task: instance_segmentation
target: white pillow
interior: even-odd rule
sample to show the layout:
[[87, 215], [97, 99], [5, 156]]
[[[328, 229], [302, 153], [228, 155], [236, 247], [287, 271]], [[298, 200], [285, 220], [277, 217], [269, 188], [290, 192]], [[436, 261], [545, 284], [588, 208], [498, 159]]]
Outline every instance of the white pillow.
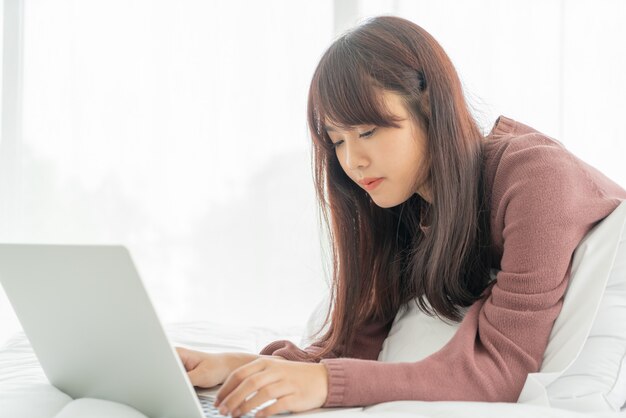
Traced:
[[[388, 335], [384, 341], [378, 357], [378, 361], [389, 362], [413, 362], [421, 360], [438, 351], [449, 341], [456, 332], [461, 323], [447, 323], [438, 318], [427, 315], [419, 309], [416, 301], [412, 301], [407, 305], [400, 308], [395, 318]], [[464, 308], [461, 313], [466, 312], [468, 308]]]
[[587, 412], [608, 410], [619, 411], [626, 402], [626, 370], [625, 366], [626, 348], [626, 201], [623, 201], [614, 211], [588, 233], [578, 246], [574, 255], [571, 282], [566, 294], [562, 310], [553, 328], [540, 372], [529, 375], [518, 402], [540, 404]]
[[[592, 229], [580, 242], [573, 255], [571, 274], [561, 311], [554, 324], [539, 373], [530, 373], [517, 402], [546, 405], [575, 410], [620, 410], [626, 401], [626, 261], [626, 201], [623, 201], [615, 210]], [[421, 360], [442, 348], [451, 339], [460, 324], [449, 324], [420, 312], [414, 302], [398, 311], [388, 335], [377, 360], [389, 362], [408, 362]], [[302, 342], [308, 344], [313, 324], [319, 324], [319, 315], [329, 303], [327, 299], [321, 301], [309, 320], [309, 326]], [[492, 270], [491, 277], [495, 278], [497, 271]]]

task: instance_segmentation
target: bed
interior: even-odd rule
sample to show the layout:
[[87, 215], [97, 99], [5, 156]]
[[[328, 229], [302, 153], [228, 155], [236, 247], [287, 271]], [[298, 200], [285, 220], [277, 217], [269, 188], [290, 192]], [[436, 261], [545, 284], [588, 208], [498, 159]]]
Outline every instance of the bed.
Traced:
[[[606, 418], [626, 417], [626, 289], [626, 200], [610, 215], [590, 231], [577, 247], [573, 257], [571, 275], [560, 314], [554, 325], [539, 372], [529, 374], [517, 403], [396, 401], [355, 408], [323, 408], [313, 412], [293, 414], [298, 415], [333, 417], [464, 417], [489, 417], [579, 418], [583, 417]], [[24, 333], [18, 333], [0, 348], [0, 418], [148, 418], [131, 408], [104, 400], [72, 399], [49, 383]], [[318, 330], [329, 298], [323, 298], [302, 328], [275, 329], [263, 327], [236, 327], [213, 322], [190, 322], [165, 324], [165, 332], [173, 345], [209, 352], [242, 352], [257, 353], [270, 342], [285, 339], [304, 347], [309, 343], [314, 330]], [[379, 355], [379, 361], [415, 361], [437, 350], [454, 334], [453, 329], [445, 328], [442, 322], [435, 325], [426, 323], [427, 318], [417, 310], [409, 309], [398, 313]], [[428, 329], [420, 344], [413, 343], [415, 336]], [[419, 346], [431, 345], [425, 353], [418, 350]]]
[[[66, 417], [61, 413], [76, 401], [49, 384], [24, 334], [20, 332], [11, 338], [0, 350], [0, 418], [45, 418]], [[334, 408], [312, 413], [302, 413], [293, 415], [314, 415], [328, 417], [433, 417], [478, 417], [485, 418], [496, 417], [575, 418], [588, 417], [609, 418], [626, 417], [626, 407], [619, 412], [603, 412], [585, 413], [531, 404], [514, 403], [396, 401], [359, 408]], [[166, 332], [172, 344], [209, 352], [234, 351], [258, 353], [263, 346], [272, 341], [280, 339], [288, 339], [295, 342], [300, 341], [304, 330], [293, 328], [279, 330], [257, 327], [234, 327], [208, 322], [187, 322], [165, 324]], [[85, 413], [83, 408], [83, 416], [96, 417], [113, 416], [98, 410]]]

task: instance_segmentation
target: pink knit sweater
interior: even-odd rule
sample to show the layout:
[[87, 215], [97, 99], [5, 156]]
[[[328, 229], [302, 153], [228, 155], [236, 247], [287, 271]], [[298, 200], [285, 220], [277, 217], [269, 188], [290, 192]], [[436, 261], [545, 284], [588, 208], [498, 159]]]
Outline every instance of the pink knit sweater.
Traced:
[[[370, 323], [359, 330], [354, 354], [344, 358], [329, 357], [321, 360], [328, 370], [329, 390], [324, 407], [343, 406], [363, 406], [398, 400], [516, 402], [528, 374], [539, 370], [553, 324], [561, 309], [563, 297], [569, 278], [573, 252], [586, 233], [596, 224], [612, 212], [626, 196], [626, 191], [594, 168], [567, 151], [561, 143], [519, 122], [500, 116], [485, 139], [485, 181], [491, 193], [491, 218], [492, 246], [499, 262], [496, 280], [484, 291], [483, 297], [470, 307], [454, 336], [441, 350], [420, 361], [391, 363], [376, 361], [392, 323]], [[289, 341], [281, 340], [267, 345], [260, 353], [281, 356], [289, 360], [302, 361], [305, 352], [316, 353], [320, 348], [314, 344], [302, 350]]]

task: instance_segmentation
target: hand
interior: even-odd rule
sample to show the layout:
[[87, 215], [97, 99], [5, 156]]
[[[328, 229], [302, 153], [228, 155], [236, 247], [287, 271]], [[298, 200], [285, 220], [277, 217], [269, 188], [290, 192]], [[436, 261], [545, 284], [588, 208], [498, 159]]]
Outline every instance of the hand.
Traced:
[[[234, 417], [242, 415], [273, 399], [277, 400], [273, 403], [258, 411], [256, 417], [265, 417], [282, 412], [298, 412], [320, 407], [325, 403], [328, 392], [328, 380], [326, 368], [322, 363], [316, 363], [296, 362], [272, 358], [261, 357], [238, 368], [230, 374], [218, 392], [215, 406], [220, 408], [220, 412], [224, 415], [230, 413]], [[255, 391], [255, 395], [246, 400]]]
[[182, 361], [185, 368], [188, 373], [188, 377], [193, 385], [203, 388], [209, 388], [217, 385], [223, 382], [227, 378], [231, 371], [226, 358], [226, 354], [208, 353], [197, 351], [179, 347], [174, 347]]
[[258, 358], [270, 358], [285, 359], [280, 356], [259, 355], [248, 353], [207, 353], [188, 349], [180, 347], [174, 347], [182, 361], [192, 385], [203, 388], [209, 388], [217, 385], [223, 383], [232, 371]]

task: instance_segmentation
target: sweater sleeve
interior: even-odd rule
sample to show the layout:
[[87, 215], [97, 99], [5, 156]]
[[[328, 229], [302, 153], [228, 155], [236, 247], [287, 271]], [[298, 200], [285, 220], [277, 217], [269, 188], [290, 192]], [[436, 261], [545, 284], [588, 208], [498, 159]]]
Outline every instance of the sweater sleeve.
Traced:
[[[314, 362], [314, 359], [308, 359], [306, 355], [317, 355], [323, 347], [323, 343], [314, 343], [303, 349], [301, 349], [296, 345], [290, 341], [286, 340], [279, 340], [270, 343], [260, 351], [260, 355], [269, 355], [280, 356], [287, 360], [305, 362]], [[323, 358], [336, 358], [336, 353], [332, 351]]]
[[539, 370], [553, 324], [559, 313], [569, 277], [573, 252], [586, 233], [613, 210], [626, 195], [623, 189], [587, 166], [554, 141], [543, 139], [528, 142], [522, 138], [513, 142], [503, 154], [497, 169], [492, 192], [492, 223], [502, 240], [502, 256], [496, 280], [469, 309], [454, 336], [443, 348], [421, 361], [389, 363], [353, 358], [333, 358], [320, 360], [327, 368], [329, 379], [329, 394], [323, 407], [346, 406], [363, 406], [395, 400], [516, 402], [528, 374]]
[[[357, 331], [354, 344], [354, 352], [349, 355], [356, 358], [376, 360], [380, 352], [383, 343], [389, 332], [393, 319], [387, 322], [372, 320], [366, 323]], [[301, 349], [292, 342], [285, 340], [279, 340], [271, 343], [264, 347], [259, 354], [264, 355], [273, 355], [280, 356], [288, 360], [296, 361], [309, 362], [313, 361], [306, 357], [307, 354], [317, 355], [323, 348], [323, 343], [316, 342], [303, 349]], [[338, 356], [333, 350], [323, 358], [335, 358]]]

